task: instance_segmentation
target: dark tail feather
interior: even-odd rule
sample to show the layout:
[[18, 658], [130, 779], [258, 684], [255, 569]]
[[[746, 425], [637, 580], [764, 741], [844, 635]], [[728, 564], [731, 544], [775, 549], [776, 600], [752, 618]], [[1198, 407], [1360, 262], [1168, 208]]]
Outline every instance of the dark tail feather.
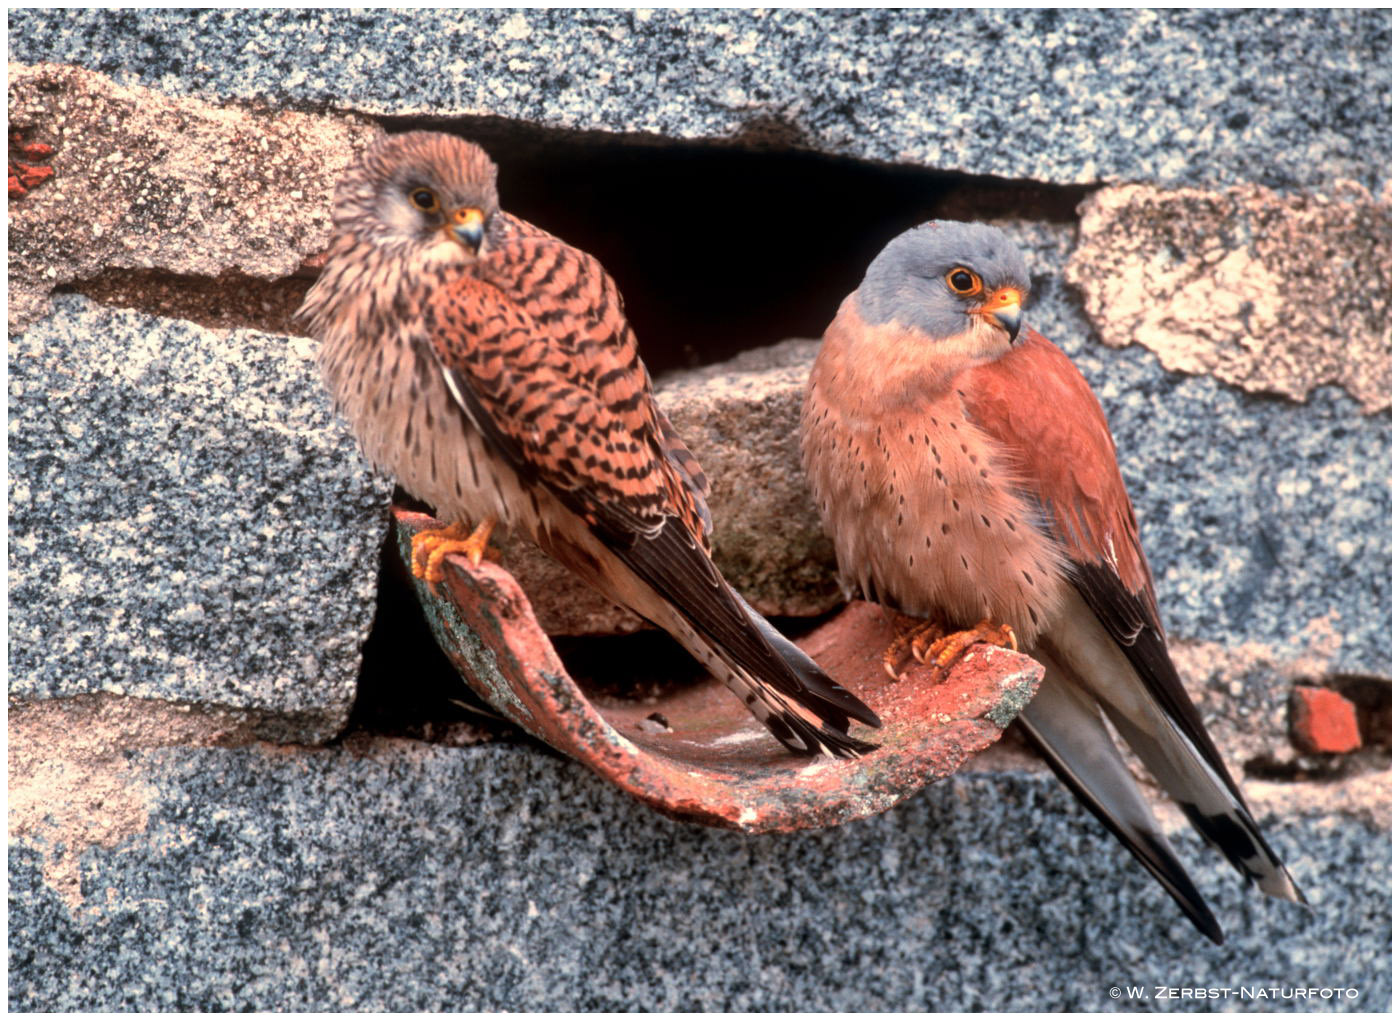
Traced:
[[[742, 608], [769, 655], [756, 662], [740, 660], [730, 648], [710, 646], [729, 669], [724, 680], [759, 721], [790, 751], [807, 755], [826, 754], [838, 758], [853, 758], [880, 747], [849, 735], [851, 719], [879, 728], [880, 719], [869, 707], [837, 683], [730, 588], [729, 592], [737, 606]], [[765, 668], [760, 676], [756, 664]]]
[[826, 722], [845, 732], [850, 718], [875, 728], [882, 726], [878, 716], [866, 704], [828, 676], [815, 662], [774, 628], [767, 620], [735, 593], [735, 597], [741, 604], [760, 633], [783, 658], [801, 685], [805, 697], [801, 697], [802, 704], [817, 714]]
[[[817, 726], [777, 700], [761, 699], [752, 703], [744, 696], [749, 708], [777, 740], [797, 754], [814, 755], [825, 753], [837, 758], [854, 758], [874, 750], [880, 746], [854, 737], [825, 723]], [[760, 702], [766, 711], [759, 711]]]
[[1056, 639], [1044, 643], [1036, 655], [1044, 662], [1049, 658], [1094, 701], [1156, 781], [1181, 808], [1198, 832], [1243, 875], [1270, 896], [1305, 904], [1304, 896], [1262, 833], [1203, 725], [1185, 730], [1163, 700], [1164, 681], [1169, 679], [1179, 701], [1190, 703], [1168, 659], [1154, 684], [1149, 684], [1087, 607], [1083, 606], [1063, 617]]
[[1105, 703], [1104, 708], [1112, 723], [1164, 790], [1174, 799], [1198, 833], [1217, 849], [1246, 880], [1271, 896], [1305, 905], [1307, 900], [1276, 853], [1271, 848], [1246, 805], [1235, 793], [1235, 785], [1221, 778], [1183, 733], [1174, 729], [1174, 723], [1163, 717], [1155, 734], [1141, 729], [1112, 705]]
[[[879, 719], [865, 704], [833, 681], [762, 618], [726, 583], [700, 543], [678, 518], [666, 518], [655, 531], [630, 534], [626, 543], [601, 538], [613, 554], [663, 601], [676, 618], [669, 625], [657, 620], [703, 662], [711, 666], [716, 658], [729, 668], [728, 685], [790, 750], [814, 754], [822, 751], [846, 758], [876, 747], [848, 736], [851, 718], [879, 727]], [[645, 608], [632, 607], [647, 616]]]
[[1224, 940], [1220, 927], [1159, 827], [1113, 742], [1100, 712], [1087, 694], [1063, 677], [1055, 666], [1046, 663], [1046, 675], [1037, 695], [1019, 717], [1024, 731], [1059, 778], [1094, 816], [1113, 833], [1174, 899], [1200, 932], [1219, 946]]

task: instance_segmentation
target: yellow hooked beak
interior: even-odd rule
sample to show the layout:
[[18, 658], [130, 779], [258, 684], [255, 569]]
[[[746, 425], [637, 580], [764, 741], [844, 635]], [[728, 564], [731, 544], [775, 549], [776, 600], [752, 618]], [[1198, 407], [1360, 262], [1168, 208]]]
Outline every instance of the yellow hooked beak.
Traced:
[[987, 302], [971, 310], [971, 314], [979, 316], [986, 320], [1000, 325], [1006, 330], [1010, 343], [1014, 343], [1019, 333], [1021, 322], [1021, 303], [1024, 295], [1015, 287], [1005, 287], [995, 292]]
[[474, 253], [478, 251], [484, 235], [484, 215], [481, 209], [473, 207], [464, 207], [451, 212], [448, 216], [444, 229], [450, 237]]

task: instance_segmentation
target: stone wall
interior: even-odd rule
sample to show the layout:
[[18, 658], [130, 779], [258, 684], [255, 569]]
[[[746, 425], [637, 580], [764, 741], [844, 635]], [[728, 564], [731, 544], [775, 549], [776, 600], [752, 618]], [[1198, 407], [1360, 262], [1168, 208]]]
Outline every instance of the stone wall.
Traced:
[[[656, 1009], [887, 1010], [1250, 1006], [1237, 999], [1139, 1001], [1128, 986], [1356, 990], [1267, 1002], [1283, 1009], [1385, 1009], [1390, 1002], [1390, 12], [466, 11], [448, 13], [52, 10], [9, 13], [10, 1007], [16, 1010]], [[822, 326], [892, 234], [932, 216], [990, 219], [1027, 250], [1036, 293], [1027, 320], [1066, 349], [1097, 390], [1114, 431], [1178, 664], [1265, 827], [1316, 906], [1312, 914], [1242, 893], [1174, 815], [1168, 823], [1228, 935], [1225, 949], [1209, 948], [1114, 841], [1021, 749], [1001, 746], [894, 811], [834, 830], [750, 838], [667, 822], [541, 746], [474, 719], [410, 690], [401, 672], [442, 670], [380, 566], [389, 485], [369, 475], [322, 393], [295, 311], [326, 240], [332, 182], [377, 130], [428, 126], [480, 139], [499, 162], [505, 206], [600, 256], [619, 281], [664, 405], [712, 477], [717, 560], [764, 613], [811, 619], [838, 605], [830, 556], [795, 466], [796, 402]], [[594, 650], [638, 625], [518, 545], [505, 553], [561, 649]]]

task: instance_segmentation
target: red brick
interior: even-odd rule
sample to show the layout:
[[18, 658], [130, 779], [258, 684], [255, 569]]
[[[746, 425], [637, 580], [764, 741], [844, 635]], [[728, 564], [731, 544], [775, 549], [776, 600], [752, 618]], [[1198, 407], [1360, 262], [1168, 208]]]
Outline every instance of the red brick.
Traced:
[[19, 171], [20, 182], [27, 188], [31, 188], [52, 176], [54, 172], [53, 167], [43, 166], [33, 166], [17, 162], [16, 167]]
[[1299, 685], [1293, 690], [1292, 725], [1294, 742], [1304, 751], [1313, 754], [1326, 753], [1331, 754], [1352, 752], [1360, 748], [1362, 744], [1356, 708], [1352, 702], [1337, 692], [1328, 689]]

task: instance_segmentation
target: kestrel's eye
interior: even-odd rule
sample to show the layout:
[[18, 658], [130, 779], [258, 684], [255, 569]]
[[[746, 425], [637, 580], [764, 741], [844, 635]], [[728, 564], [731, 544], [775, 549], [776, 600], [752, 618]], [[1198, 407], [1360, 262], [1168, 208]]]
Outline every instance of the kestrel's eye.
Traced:
[[963, 296], [970, 296], [979, 292], [982, 288], [982, 282], [978, 275], [972, 271], [963, 267], [957, 267], [947, 273], [945, 280], [947, 284], [954, 293]]
[[420, 188], [412, 191], [409, 197], [415, 207], [424, 212], [435, 212], [438, 208], [438, 199], [430, 189]]

